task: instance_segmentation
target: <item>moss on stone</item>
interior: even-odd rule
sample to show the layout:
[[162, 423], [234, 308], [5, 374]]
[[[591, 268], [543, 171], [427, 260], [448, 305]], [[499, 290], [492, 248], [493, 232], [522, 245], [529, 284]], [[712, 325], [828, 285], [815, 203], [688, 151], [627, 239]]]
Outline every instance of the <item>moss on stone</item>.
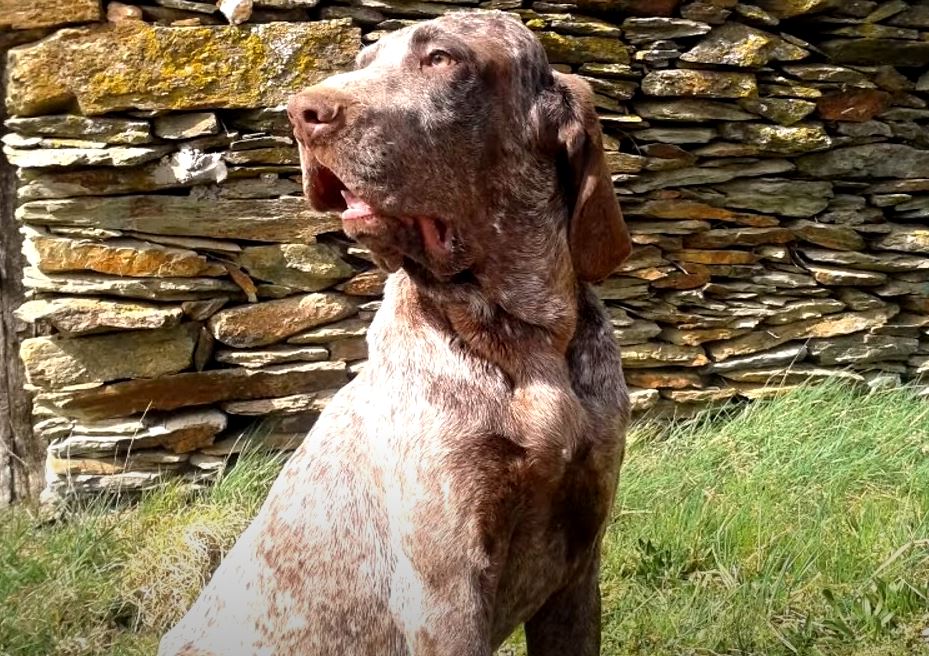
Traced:
[[135, 21], [62, 31], [41, 42], [10, 51], [10, 80], [6, 101], [10, 114], [33, 115], [68, 109], [91, 115], [128, 109], [185, 110], [204, 108], [248, 108], [281, 104], [292, 93], [350, 65], [360, 46], [360, 32], [346, 20], [309, 23], [273, 23], [241, 27], [156, 27]]

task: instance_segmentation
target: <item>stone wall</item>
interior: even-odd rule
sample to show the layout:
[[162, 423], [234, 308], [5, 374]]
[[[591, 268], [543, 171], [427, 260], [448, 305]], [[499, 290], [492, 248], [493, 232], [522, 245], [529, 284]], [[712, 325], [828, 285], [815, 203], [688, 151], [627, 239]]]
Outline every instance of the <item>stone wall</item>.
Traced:
[[337, 219], [308, 210], [300, 196], [298, 157], [280, 105], [292, 91], [349, 64], [358, 47], [415, 20], [479, 5], [513, 11], [538, 32], [556, 68], [585, 76], [597, 93], [610, 165], [636, 247], [630, 259], [598, 289], [610, 308], [637, 411], [689, 413], [704, 405], [771, 394], [770, 380], [784, 388], [811, 379], [841, 378], [881, 387], [917, 379], [929, 369], [929, 73], [929, 4], [896, 0], [757, 0], [756, 5], [725, 0], [433, 1], [223, 0], [223, 14], [205, 1], [173, 0], [101, 6], [94, 0], [46, 0], [4, 4], [0, 25], [37, 30], [36, 41], [9, 52], [5, 155], [18, 169], [18, 209], [29, 265], [23, 277], [33, 296], [17, 314], [54, 334], [24, 341], [21, 352], [35, 396], [36, 433], [49, 442], [48, 485], [53, 493], [146, 488], [174, 475], [204, 481], [243, 445], [235, 437], [258, 416], [271, 420], [250, 438], [275, 448], [294, 448], [330, 395], [365, 363], [365, 332], [384, 284], [364, 250], [344, 239]]

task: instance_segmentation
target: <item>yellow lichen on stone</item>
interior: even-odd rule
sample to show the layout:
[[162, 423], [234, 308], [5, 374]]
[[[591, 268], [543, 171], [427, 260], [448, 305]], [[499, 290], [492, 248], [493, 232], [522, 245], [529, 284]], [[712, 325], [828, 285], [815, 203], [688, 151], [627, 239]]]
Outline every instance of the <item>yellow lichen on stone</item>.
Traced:
[[90, 115], [127, 109], [186, 110], [202, 108], [247, 108], [282, 104], [294, 92], [350, 65], [360, 46], [360, 32], [346, 20], [309, 23], [271, 23], [242, 27], [155, 27], [134, 20], [88, 28], [63, 30], [42, 42], [10, 50], [7, 107], [11, 114], [26, 116], [72, 109]]
[[30, 29], [85, 22], [98, 21], [102, 19], [101, 0], [0, 0], [0, 31], [7, 29]]

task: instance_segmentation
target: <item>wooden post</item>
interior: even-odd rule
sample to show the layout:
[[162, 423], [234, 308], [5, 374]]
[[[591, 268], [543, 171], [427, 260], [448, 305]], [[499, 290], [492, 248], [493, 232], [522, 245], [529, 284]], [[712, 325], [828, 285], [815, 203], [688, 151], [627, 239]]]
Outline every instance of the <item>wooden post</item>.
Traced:
[[[45, 447], [32, 432], [32, 397], [24, 390], [25, 376], [18, 354], [19, 343], [29, 328], [24, 326], [13, 316], [13, 312], [23, 301], [21, 238], [14, 215], [14, 169], [0, 154], [0, 368], [0, 464], [0, 507], [16, 501], [35, 498], [43, 486], [42, 469]], [[4, 71], [7, 49], [33, 35], [14, 33], [0, 36], [0, 122], [6, 119]]]

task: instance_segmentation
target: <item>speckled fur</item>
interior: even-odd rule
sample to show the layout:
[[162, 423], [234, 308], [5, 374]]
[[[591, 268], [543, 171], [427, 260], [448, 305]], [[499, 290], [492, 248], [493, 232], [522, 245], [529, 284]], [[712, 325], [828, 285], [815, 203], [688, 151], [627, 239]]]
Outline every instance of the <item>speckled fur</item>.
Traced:
[[[358, 68], [307, 90], [291, 103], [339, 103], [345, 123], [325, 137], [310, 138], [295, 117], [309, 199], [320, 209], [335, 208], [319, 178], [323, 165], [379, 212], [378, 220], [352, 232], [392, 274], [369, 335], [369, 361], [361, 374], [337, 394], [276, 482], [265, 504], [183, 620], [163, 639], [161, 656], [270, 655], [487, 656], [523, 622], [531, 656], [599, 654], [599, 547], [622, 460], [628, 402], [612, 328], [588, 283], [606, 275], [627, 255], [629, 244], [602, 155], [601, 138], [588, 87], [574, 77], [553, 74], [537, 41], [519, 22], [495, 11], [454, 14], [390, 34], [360, 55]], [[455, 56], [455, 65], [437, 72], [422, 69], [422, 57], [435, 43]], [[449, 231], [442, 247], [431, 246], [418, 217], [440, 217]]]

